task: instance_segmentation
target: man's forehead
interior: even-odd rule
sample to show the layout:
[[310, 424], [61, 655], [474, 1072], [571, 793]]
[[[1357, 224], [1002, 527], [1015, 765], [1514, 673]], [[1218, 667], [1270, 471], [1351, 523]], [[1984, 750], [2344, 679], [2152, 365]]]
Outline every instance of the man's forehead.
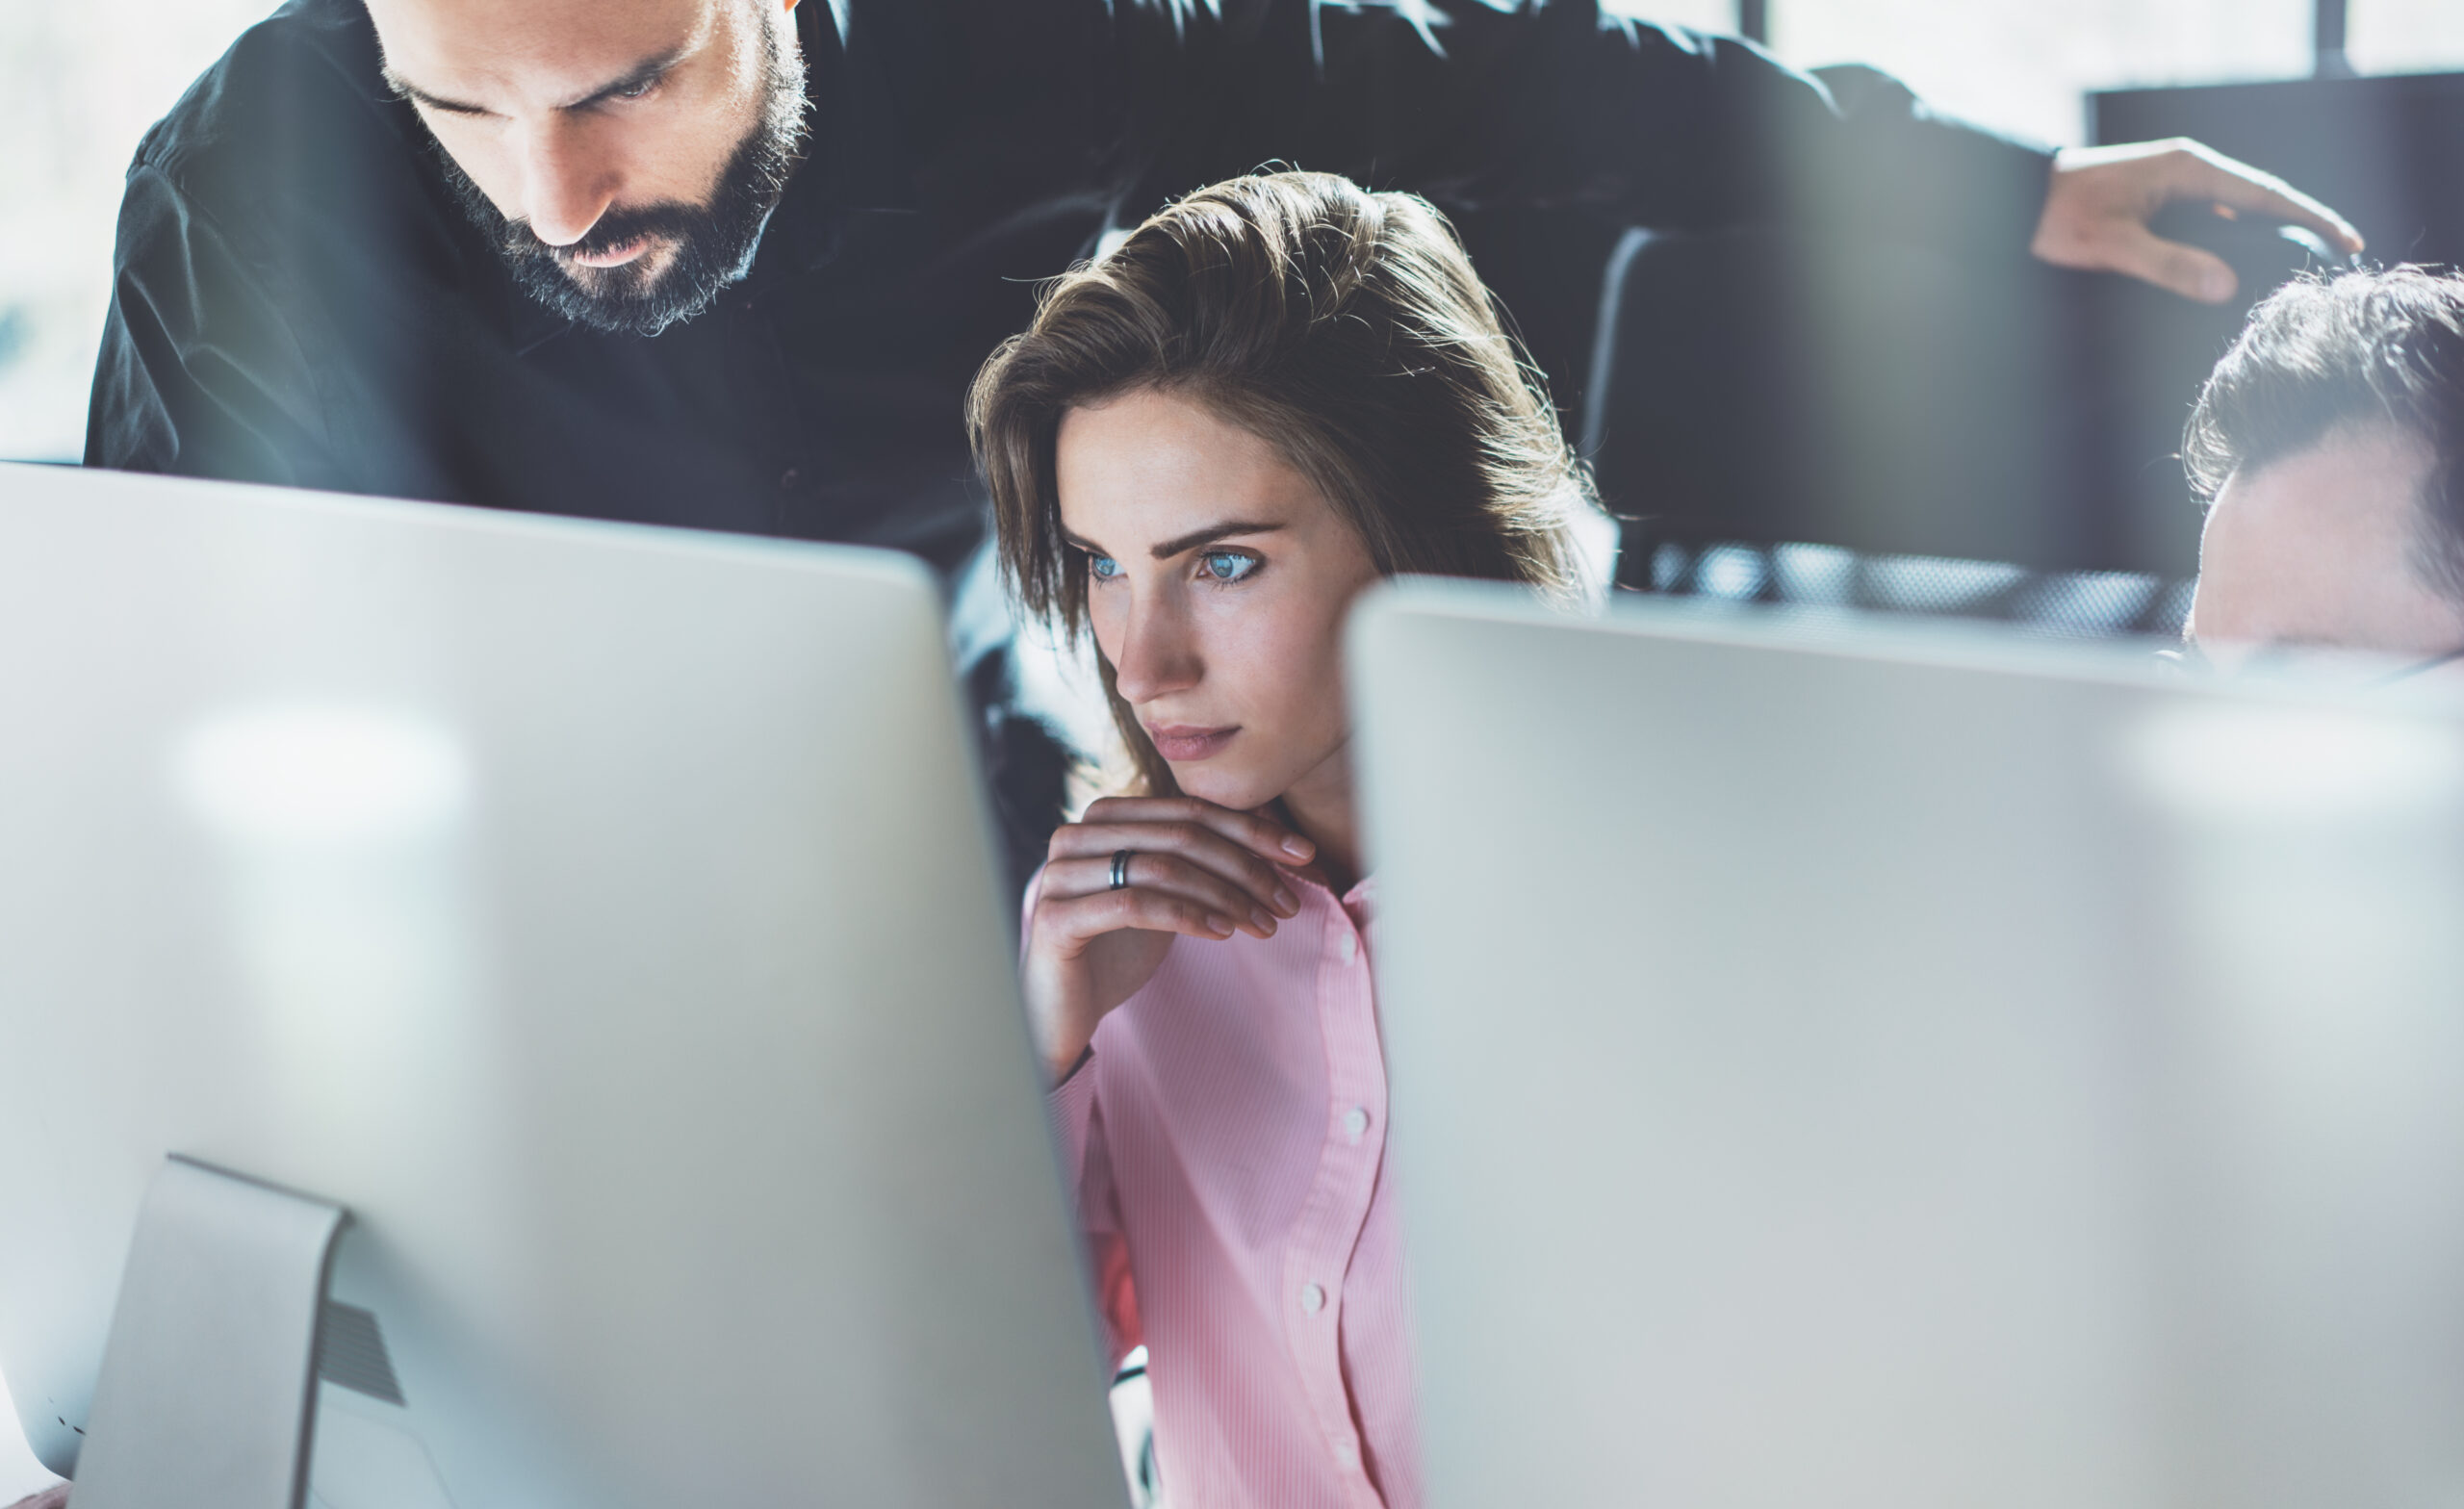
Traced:
[[2385, 636], [2403, 600], [2427, 591], [2414, 564], [2421, 524], [2418, 493], [2432, 458], [2426, 445], [2391, 425], [2338, 431], [2307, 450], [2234, 474], [2219, 497], [2203, 538], [2197, 630], [2200, 636], [2367, 646]]
[[392, 82], [436, 96], [491, 106], [552, 103], [590, 92], [650, 62], [694, 47], [710, 31], [716, 0], [366, 0]]
[[2340, 427], [2302, 451], [2236, 473], [2218, 499], [2218, 524], [2238, 533], [2257, 548], [2289, 555], [2377, 557], [2407, 549], [2419, 532], [2421, 489], [2435, 459], [2429, 446], [2408, 431], [2387, 423]]

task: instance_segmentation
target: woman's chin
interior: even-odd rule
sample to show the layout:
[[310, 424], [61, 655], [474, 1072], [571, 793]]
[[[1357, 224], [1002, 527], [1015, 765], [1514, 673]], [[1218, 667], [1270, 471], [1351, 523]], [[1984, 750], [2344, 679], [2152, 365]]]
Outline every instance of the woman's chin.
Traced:
[[1237, 772], [1215, 768], [1212, 760], [1171, 764], [1174, 780], [1183, 794], [1235, 810], [1250, 810], [1263, 806], [1280, 795], [1280, 791], [1266, 789], [1265, 783]]

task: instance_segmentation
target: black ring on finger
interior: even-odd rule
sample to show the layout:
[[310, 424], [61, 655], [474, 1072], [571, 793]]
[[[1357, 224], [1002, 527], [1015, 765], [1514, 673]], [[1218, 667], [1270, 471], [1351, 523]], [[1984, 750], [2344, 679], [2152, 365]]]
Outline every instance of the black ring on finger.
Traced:
[[1126, 887], [1128, 883], [1128, 866], [1133, 851], [1125, 849], [1115, 852], [1112, 859], [1109, 889], [1118, 890]]

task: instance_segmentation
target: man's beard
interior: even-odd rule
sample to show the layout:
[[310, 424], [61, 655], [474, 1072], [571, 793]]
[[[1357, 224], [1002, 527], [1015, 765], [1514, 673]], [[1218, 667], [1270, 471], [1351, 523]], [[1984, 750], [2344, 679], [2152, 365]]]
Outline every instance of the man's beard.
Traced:
[[[501, 256], [522, 292], [577, 323], [609, 333], [656, 336], [670, 325], [705, 313], [724, 289], [747, 273], [763, 228], [793, 174], [805, 140], [803, 78], [775, 33], [770, 33], [763, 107], [757, 124], [730, 158], [708, 201], [700, 205], [677, 201], [607, 209], [579, 242], [553, 248], [536, 237], [526, 220], [506, 218], [441, 146], [437, 153], [447, 182], [466, 214]], [[647, 235], [660, 243], [625, 266], [595, 268], [571, 263], [571, 256], [607, 253]], [[666, 263], [654, 275], [644, 269], [665, 252]]]

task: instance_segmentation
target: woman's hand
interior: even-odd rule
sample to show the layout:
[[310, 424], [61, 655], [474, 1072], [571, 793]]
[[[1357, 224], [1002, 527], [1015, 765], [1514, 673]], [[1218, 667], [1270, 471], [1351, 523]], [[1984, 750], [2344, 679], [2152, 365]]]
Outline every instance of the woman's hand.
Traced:
[[[1266, 817], [1183, 797], [1166, 799], [1102, 799], [1090, 806], [1083, 819], [1055, 832], [1029, 928], [1022, 985], [1039, 1045], [1056, 1082], [1076, 1064], [1100, 1019], [1152, 978], [1175, 934], [1220, 941], [1240, 932], [1264, 939], [1298, 909], [1298, 898], [1275, 867], [1308, 862], [1314, 854], [1312, 842]], [[1116, 856], [1125, 853], [1126, 884], [1114, 886]]]

